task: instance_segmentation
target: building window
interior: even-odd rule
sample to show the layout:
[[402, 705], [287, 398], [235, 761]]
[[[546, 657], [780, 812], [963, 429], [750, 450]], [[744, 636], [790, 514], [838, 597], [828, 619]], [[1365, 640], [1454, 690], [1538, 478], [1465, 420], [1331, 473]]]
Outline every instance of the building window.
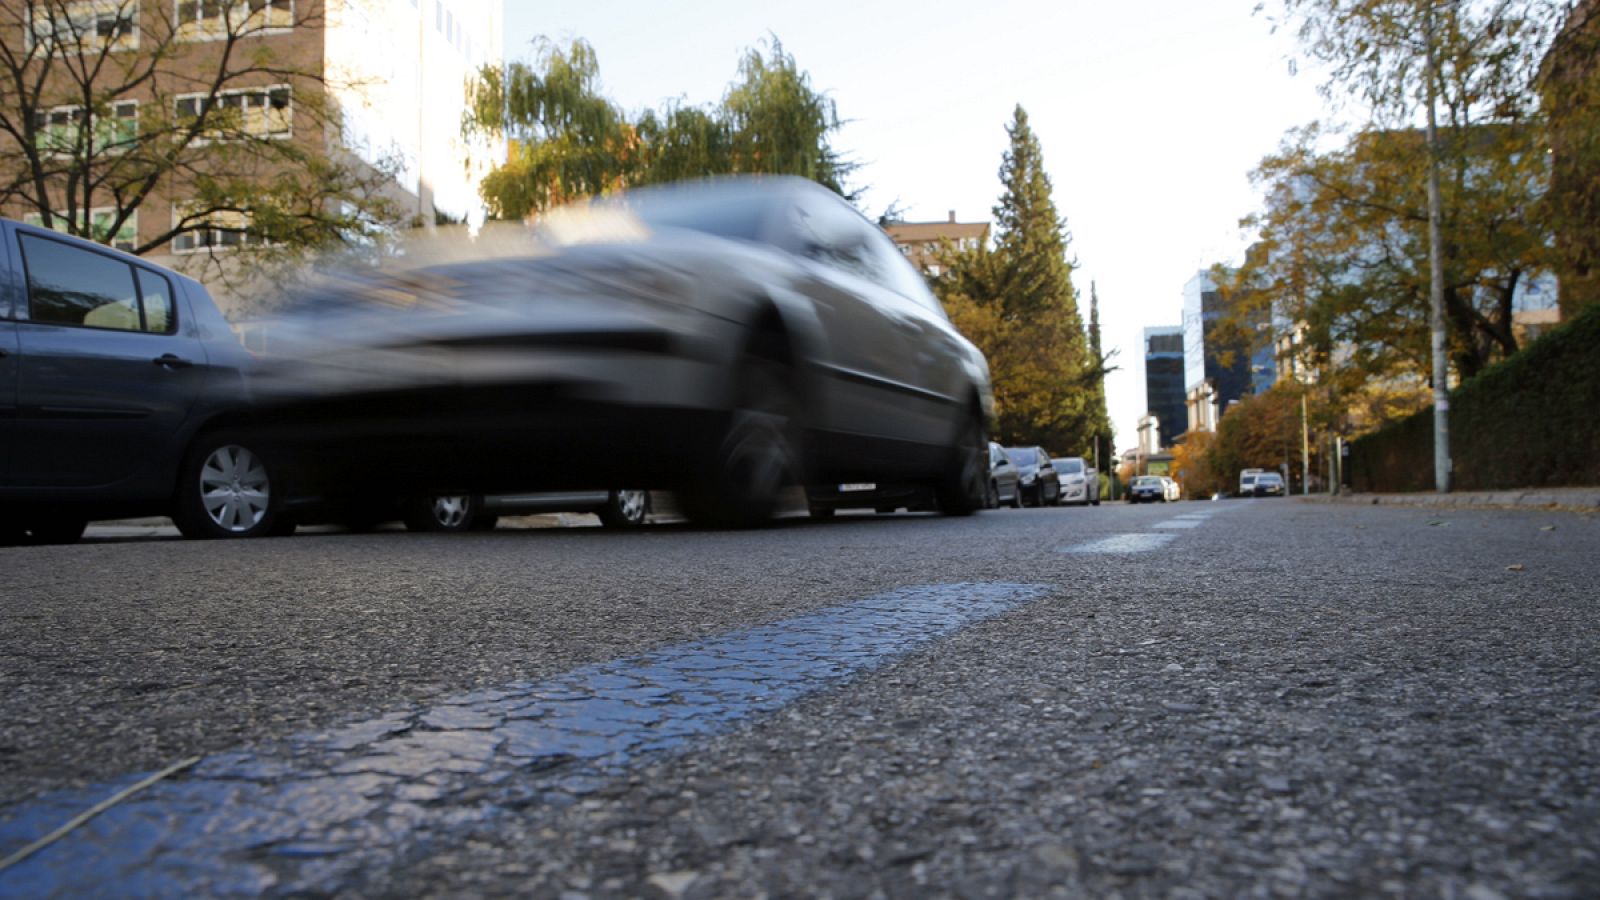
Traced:
[[[131, 211], [123, 224], [112, 234], [111, 225], [117, 215], [114, 208], [101, 207], [90, 210], [91, 240], [130, 252], [134, 249], [137, 238], [137, 211]], [[68, 220], [63, 214], [53, 214], [51, 226], [52, 230], [62, 233], [68, 233]], [[44, 228], [42, 214], [28, 213], [23, 216], [23, 223]]]
[[[78, 151], [82, 125], [86, 119], [84, 108], [76, 106], [62, 106], [34, 112], [35, 146], [44, 155], [71, 155]], [[137, 138], [138, 106], [137, 101], [123, 101], [112, 105], [110, 115], [93, 119], [93, 140], [89, 153], [123, 150]]]
[[[189, 223], [188, 229], [174, 237], [172, 243], [173, 253], [192, 253], [207, 249], [214, 251], [232, 249], [244, 246], [265, 246], [269, 242], [251, 227], [251, 218], [247, 213], [228, 210], [209, 213], [201, 221]], [[174, 227], [178, 226], [184, 218], [181, 210], [174, 208]]]
[[262, 88], [220, 92], [214, 98], [201, 94], [179, 96], [175, 102], [177, 114], [181, 121], [207, 116], [206, 137], [210, 140], [226, 140], [243, 136], [262, 138], [286, 138], [292, 136], [292, 91], [286, 84]]
[[294, 26], [294, 11], [293, 0], [183, 0], [177, 0], [177, 34], [181, 39], [209, 40], [254, 33], [286, 30]]
[[63, 4], [29, 4], [31, 18], [29, 36], [32, 44], [56, 47], [67, 53], [96, 51], [109, 47], [114, 50], [133, 49], [138, 47], [138, 4], [124, 0], [71, 0]]

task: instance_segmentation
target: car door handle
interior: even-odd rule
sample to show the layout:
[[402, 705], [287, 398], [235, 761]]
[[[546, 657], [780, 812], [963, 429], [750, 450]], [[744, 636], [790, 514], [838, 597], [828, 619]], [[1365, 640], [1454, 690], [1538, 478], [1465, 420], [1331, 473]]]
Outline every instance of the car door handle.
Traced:
[[167, 353], [152, 360], [153, 364], [171, 369], [179, 369], [191, 367], [195, 364], [191, 361], [170, 353]]

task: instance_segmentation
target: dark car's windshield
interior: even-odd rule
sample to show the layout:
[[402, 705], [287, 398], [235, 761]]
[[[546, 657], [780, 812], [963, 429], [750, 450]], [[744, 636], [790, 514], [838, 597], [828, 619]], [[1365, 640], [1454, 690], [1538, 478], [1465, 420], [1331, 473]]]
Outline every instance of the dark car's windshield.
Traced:
[[1008, 448], [1006, 452], [1017, 466], [1029, 466], [1037, 464], [1037, 454], [1035, 449], [1031, 448]]

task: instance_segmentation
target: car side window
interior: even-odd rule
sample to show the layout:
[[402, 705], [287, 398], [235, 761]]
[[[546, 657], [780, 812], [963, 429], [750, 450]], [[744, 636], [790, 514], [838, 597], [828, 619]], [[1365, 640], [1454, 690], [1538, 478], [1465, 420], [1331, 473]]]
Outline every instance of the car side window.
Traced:
[[141, 303], [134, 267], [125, 261], [47, 238], [31, 235], [19, 235], [27, 277], [28, 319], [38, 322], [114, 330], [170, 332], [173, 322], [172, 290], [164, 278], [151, 274], [150, 290], [155, 291], [150, 315]]

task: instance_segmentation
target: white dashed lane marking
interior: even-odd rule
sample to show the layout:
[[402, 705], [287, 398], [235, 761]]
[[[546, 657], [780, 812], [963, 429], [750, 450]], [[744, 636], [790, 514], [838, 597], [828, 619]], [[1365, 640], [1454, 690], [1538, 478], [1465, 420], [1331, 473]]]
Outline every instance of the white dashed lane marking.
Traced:
[[1062, 548], [1061, 553], [1116, 553], [1121, 554], [1146, 552], [1158, 549], [1171, 542], [1177, 535], [1156, 533], [1158, 534], [1122, 534], [1109, 536], [1082, 544]]

